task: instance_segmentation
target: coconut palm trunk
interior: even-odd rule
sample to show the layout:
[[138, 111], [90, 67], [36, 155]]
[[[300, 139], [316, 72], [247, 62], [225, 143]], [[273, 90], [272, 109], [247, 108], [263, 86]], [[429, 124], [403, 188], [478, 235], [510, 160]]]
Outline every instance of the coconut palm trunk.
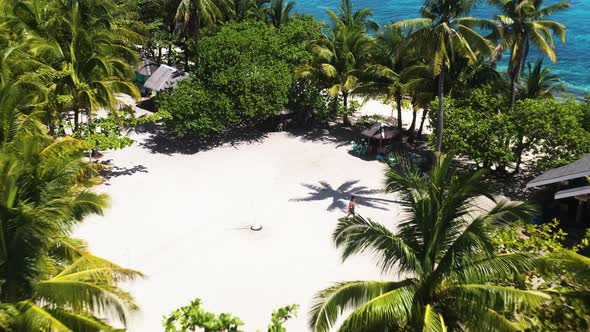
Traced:
[[401, 92], [398, 91], [395, 97], [397, 109], [397, 118], [398, 116], [397, 122], [397, 126], [400, 133], [401, 134], [403, 130], [402, 113], [402, 96]]
[[444, 83], [446, 67], [443, 61], [439, 76], [438, 87], [438, 91], [439, 105], [437, 117], [437, 136], [435, 152], [435, 160], [437, 160], [442, 152], [443, 129], [444, 117]]
[[350, 125], [350, 120], [348, 116], [348, 98], [349, 96], [347, 92], [343, 92], [343, 105], [344, 109], [343, 120], [343, 124], [347, 126], [348, 125]]
[[513, 109], [516, 101], [516, 96], [518, 92], [518, 82], [525, 65], [526, 59], [528, 56], [529, 46], [528, 37], [525, 37], [522, 43], [521, 43], [516, 51], [518, 53], [513, 57], [517, 63], [514, 67], [511, 73], [511, 109]]
[[416, 125], [417, 119], [417, 108], [416, 101], [415, 97], [412, 97], [412, 120], [410, 126], [408, 130], [408, 141], [410, 142], [414, 142]]

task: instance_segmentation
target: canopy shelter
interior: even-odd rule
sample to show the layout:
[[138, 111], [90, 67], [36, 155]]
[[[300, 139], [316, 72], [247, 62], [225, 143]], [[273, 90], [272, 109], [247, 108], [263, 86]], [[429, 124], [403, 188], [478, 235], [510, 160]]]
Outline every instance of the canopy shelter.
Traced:
[[189, 76], [189, 74], [185, 72], [170, 66], [162, 64], [147, 80], [144, 85], [147, 88], [153, 91], [160, 92], [169, 88], [175, 87], [178, 82], [179, 81]]
[[397, 128], [383, 124], [382, 122], [378, 122], [373, 125], [369, 128], [366, 129], [361, 132], [362, 135], [375, 140], [391, 140], [399, 136], [399, 132]]
[[584, 155], [581, 159], [567, 165], [547, 171], [529, 182], [526, 187], [529, 188], [555, 184], [554, 189], [556, 191], [553, 196], [554, 200], [563, 200], [567, 202], [575, 202], [577, 199], [577, 208], [575, 220], [578, 222], [582, 220], [584, 216], [590, 214], [590, 210], [586, 208], [586, 203], [590, 201], [590, 185], [583, 179], [590, 176], [590, 153]]
[[581, 159], [570, 164], [550, 170], [544, 173], [527, 183], [527, 188], [536, 187], [575, 179], [590, 176], [590, 153], [584, 155]]
[[586, 201], [590, 200], [590, 186], [585, 186], [581, 187], [578, 187], [565, 190], [558, 191], [555, 195], [555, 199], [559, 199], [571, 197], [575, 197], [577, 199], [581, 200]]
[[392, 126], [388, 126], [381, 122], [379, 122], [366, 129], [361, 132], [362, 135], [368, 138], [368, 144], [370, 152], [375, 152], [378, 154], [385, 154], [387, 147], [386, 148], [387, 143], [398, 137], [400, 133], [398, 129]]
[[156, 72], [159, 67], [159, 66], [155, 61], [145, 58], [143, 58], [141, 62], [135, 68], [135, 81], [136, 81], [143, 84], [147, 81], [152, 74]]

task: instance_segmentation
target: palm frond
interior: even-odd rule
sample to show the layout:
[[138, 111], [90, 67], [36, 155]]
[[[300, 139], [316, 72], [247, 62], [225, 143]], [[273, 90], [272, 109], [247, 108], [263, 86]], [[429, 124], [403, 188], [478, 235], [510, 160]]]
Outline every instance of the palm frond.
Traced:
[[329, 331], [334, 325], [340, 315], [344, 312], [351, 309], [356, 309], [370, 301], [378, 298], [384, 294], [388, 294], [393, 307], [385, 310], [399, 310], [400, 303], [396, 303], [393, 298], [393, 293], [399, 290], [400, 295], [404, 295], [412, 286], [413, 282], [410, 280], [400, 282], [368, 281], [352, 281], [339, 283], [320, 292], [316, 295], [315, 302], [310, 312], [309, 326], [313, 331], [322, 332]]
[[369, 219], [365, 219], [357, 214], [351, 217], [340, 219], [333, 234], [333, 238], [336, 246], [343, 249], [343, 261], [355, 254], [370, 251], [378, 257], [382, 271], [385, 272], [390, 270], [399, 264], [400, 273], [409, 272], [420, 274], [421, 268], [413, 250], [404, 240], [394, 234], [384, 226]]

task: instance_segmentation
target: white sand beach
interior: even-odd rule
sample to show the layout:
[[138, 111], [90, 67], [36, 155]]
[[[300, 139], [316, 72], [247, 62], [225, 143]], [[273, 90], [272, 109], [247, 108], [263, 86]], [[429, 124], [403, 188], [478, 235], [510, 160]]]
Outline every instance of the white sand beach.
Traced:
[[[284, 305], [296, 303], [301, 306], [299, 317], [288, 322], [288, 331], [307, 331], [308, 312], [315, 293], [333, 282], [362, 279], [383, 279], [370, 256], [356, 257], [342, 264], [340, 255], [330, 239], [338, 218], [344, 216], [350, 193], [360, 195], [358, 213], [392, 226], [398, 221], [400, 211], [394, 196], [382, 193], [384, 165], [376, 161], [366, 161], [348, 153], [348, 141], [339, 141], [330, 137], [296, 136], [284, 133], [271, 133], [255, 142], [215, 148], [193, 154], [168, 154], [154, 153], [140, 142], [123, 150], [107, 152], [102, 160], [111, 160], [113, 176], [98, 189], [111, 195], [112, 204], [104, 216], [91, 218], [79, 228], [75, 235], [88, 241], [93, 252], [122, 265], [142, 271], [148, 277], [125, 287], [134, 295], [142, 311], [133, 314], [129, 323], [129, 332], [161, 331], [162, 316], [198, 297], [203, 300], [205, 309], [216, 313], [229, 312], [245, 321], [244, 331], [265, 330], [272, 311]], [[261, 232], [253, 232], [247, 228], [256, 222], [264, 226]]]

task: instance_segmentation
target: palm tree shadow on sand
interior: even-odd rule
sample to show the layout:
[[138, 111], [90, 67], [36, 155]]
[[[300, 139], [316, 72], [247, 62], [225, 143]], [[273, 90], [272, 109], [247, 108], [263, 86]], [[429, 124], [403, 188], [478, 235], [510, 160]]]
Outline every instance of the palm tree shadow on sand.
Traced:
[[306, 197], [296, 198], [288, 200], [298, 202], [332, 200], [327, 210], [332, 211], [336, 209], [340, 209], [345, 210], [351, 195], [355, 195], [357, 205], [361, 206], [374, 208], [383, 210], [387, 210], [387, 204], [396, 202], [397, 201], [367, 196], [385, 192], [383, 190], [375, 189], [370, 189], [365, 186], [361, 186], [357, 185], [360, 180], [351, 180], [345, 182], [336, 188], [324, 181], [320, 181], [318, 185], [303, 183], [301, 185], [310, 190]]

